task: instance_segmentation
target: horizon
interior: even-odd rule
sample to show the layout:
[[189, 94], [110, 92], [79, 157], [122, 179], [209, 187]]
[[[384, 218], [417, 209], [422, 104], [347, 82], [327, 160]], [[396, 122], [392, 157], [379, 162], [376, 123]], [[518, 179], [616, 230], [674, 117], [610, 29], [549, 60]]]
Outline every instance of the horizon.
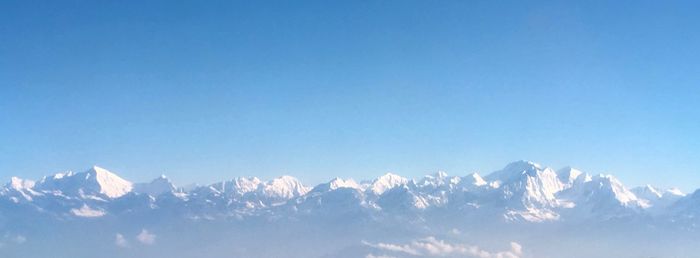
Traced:
[[353, 180], [359, 183], [368, 183], [380, 177], [390, 174], [397, 175], [413, 181], [418, 182], [428, 176], [444, 173], [448, 176], [465, 177], [473, 174], [477, 174], [482, 177], [487, 177], [492, 174], [501, 170], [512, 164], [521, 163], [527, 163], [542, 167], [544, 169], [549, 168], [557, 172], [566, 169], [573, 169], [578, 170], [589, 176], [612, 176], [619, 180], [628, 190], [650, 186], [662, 191], [673, 190], [679, 190], [685, 194], [691, 194], [700, 189], [700, 187], [693, 189], [684, 189], [673, 186], [668, 187], [656, 185], [648, 183], [637, 185], [629, 185], [623, 180], [612, 173], [592, 173], [573, 166], [553, 167], [535, 161], [527, 160], [517, 160], [505, 164], [502, 168], [488, 172], [475, 170], [461, 174], [455, 174], [448, 171], [439, 170], [416, 177], [405, 176], [398, 172], [390, 171], [367, 178], [342, 177], [334, 176], [324, 181], [316, 182], [308, 182], [300, 178], [293, 174], [282, 174], [270, 177], [260, 177], [253, 175], [243, 175], [230, 178], [224, 178], [209, 182], [179, 182], [164, 173], [150, 179], [143, 181], [136, 181], [122, 176], [120, 172], [111, 170], [106, 167], [95, 165], [87, 169], [79, 171], [69, 170], [44, 175], [39, 178], [25, 178], [14, 176], [10, 177], [37, 182], [44, 178], [60, 174], [68, 174], [85, 173], [97, 168], [104, 170], [132, 183], [136, 184], [141, 183], [147, 183], [160, 178], [166, 178], [177, 187], [206, 186], [228, 181], [238, 178], [257, 178], [264, 181], [268, 181], [286, 176], [290, 176], [299, 180], [304, 186], [312, 188], [332, 181], [338, 178], [345, 180]]

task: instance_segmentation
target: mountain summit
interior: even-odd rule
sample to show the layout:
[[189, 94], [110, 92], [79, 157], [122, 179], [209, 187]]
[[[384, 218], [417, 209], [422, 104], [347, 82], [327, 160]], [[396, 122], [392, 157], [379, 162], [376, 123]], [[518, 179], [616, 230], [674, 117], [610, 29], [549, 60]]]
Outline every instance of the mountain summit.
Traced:
[[94, 166], [85, 172], [77, 173], [68, 172], [56, 174], [50, 177], [45, 177], [35, 184], [35, 189], [42, 191], [54, 191], [71, 196], [78, 196], [82, 197], [89, 196], [113, 198], [117, 198], [130, 192], [133, 188], [133, 184], [130, 182], [103, 168]]

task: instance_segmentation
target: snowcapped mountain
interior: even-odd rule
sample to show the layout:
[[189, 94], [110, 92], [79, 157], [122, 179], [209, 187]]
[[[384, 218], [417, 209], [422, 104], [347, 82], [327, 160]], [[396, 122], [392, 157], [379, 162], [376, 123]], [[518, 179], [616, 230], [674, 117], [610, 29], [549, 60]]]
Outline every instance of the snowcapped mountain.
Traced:
[[481, 177], [478, 173], [473, 173], [468, 175], [461, 178], [460, 178], [459, 182], [458, 187], [469, 190], [469, 189], [473, 189], [484, 186], [488, 184], [488, 182]]
[[668, 206], [667, 212], [666, 216], [672, 217], [672, 221], [687, 222], [687, 225], [682, 225], [688, 227], [697, 228], [700, 224], [697, 220], [700, 220], [700, 189], [696, 190], [696, 191], [681, 198], [677, 201]]
[[9, 183], [4, 186], [0, 191], [0, 195], [9, 197], [12, 202], [17, 203], [21, 201], [32, 201], [34, 196], [39, 194], [33, 190], [35, 183], [34, 181], [22, 179], [17, 177], [12, 177]]
[[361, 218], [366, 214], [370, 213], [376, 209], [367, 202], [363, 187], [351, 179], [335, 178], [328, 182], [318, 185], [306, 194], [296, 198], [288, 203], [285, 208], [306, 216], [310, 216], [315, 218], [322, 217], [326, 219], [341, 219], [347, 222], [354, 219]]
[[175, 186], [165, 175], [161, 175], [161, 176], [153, 180], [149, 183], [138, 183], [133, 185], [133, 191], [137, 193], [142, 193], [147, 194], [152, 196], [156, 196], [160, 195], [164, 193], [174, 192], [177, 190]]
[[558, 215], [553, 209], [557, 208], [561, 205], [555, 195], [564, 188], [564, 184], [558, 179], [558, 175], [553, 169], [543, 167], [536, 163], [527, 161], [518, 161], [507, 165], [504, 169], [494, 172], [486, 177], [486, 180], [493, 182], [497, 187], [488, 194], [493, 198], [502, 201], [502, 205], [506, 206], [506, 214], [507, 218], [516, 220], [521, 219], [529, 221], [541, 221], [558, 219]]
[[611, 175], [594, 176], [570, 167], [557, 170], [527, 161], [516, 161], [484, 177], [474, 173], [463, 176], [451, 176], [443, 171], [414, 180], [389, 173], [361, 184], [351, 179], [336, 178], [311, 188], [292, 176], [283, 176], [266, 181], [253, 177], [241, 177], [204, 186], [199, 186], [186, 190], [177, 187], [164, 175], [146, 183], [132, 183], [103, 168], [95, 167], [80, 173], [67, 172], [45, 177], [36, 182], [14, 177], [0, 190], [0, 201], [11, 210], [14, 204], [28, 210], [59, 217], [92, 218], [130, 214], [164, 213], [199, 219], [262, 217], [287, 218], [298, 216], [317, 216], [336, 217], [351, 214], [367, 219], [396, 216], [418, 221], [443, 214], [467, 214], [512, 223], [516, 222], [533, 223], [549, 221], [585, 221], [637, 216], [669, 217], [667, 210], [673, 210], [673, 214], [690, 214], [689, 210], [696, 210], [693, 200], [698, 199], [695, 195], [686, 196], [676, 189], [662, 190], [649, 186], [629, 189]]
[[124, 195], [132, 190], [134, 184], [123, 179], [109, 171], [99, 167], [95, 166], [85, 172], [77, 173], [70, 172], [64, 173], [59, 173], [52, 176], [43, 178], [35, 184], [34, 189], [43, 192], [52, 192], [74, 197], [80, 197], [84, 198], [88, 197], [101, 198], [105, 197], [109, 199], [117, 198]]
[[583, 172], [574, 168], [570, 167], [566, 167], [561, 169], [556, 172], [558, 177], [558, 178], [563, 185], [564, 189], [572, 187], [578, 177], [584, 174]]
[[678, 189], [674, 188], [665, 190], [659, 189], [655, 187], [650, 185], [645, 186], [632, 188], [631, 190], [637, 197], [640, 201], [644, 202], [644, 205], [650, 207], [650, 210], [655, 210], [659, 211], [665, 209], [682, 198], [686, 196], [685, 194]]
[[454, 176], [451, 177], [447, 175], [447, 173], [441, 171], [431, 175], [426, 176], [416, 184], [418, 187], [432, 190], [443, 189], [447, 190], [455, 187], [461, 180], [461, 178]]
[[255, 177], [240, 177], [229, 181], [226, 181], [215, 184], [211, 186], [218, 191], [232, 197], [240, 197], [246, 194], [254, 191], [258, 189], [263, 182], [259, 178]]
[[271, 202], [283, 202], [293, 198], [301, 196], [307, 193], [310, 189], [302, 184], [299, 180], [293, 177], [289, 176], [282, 176], [264, 183], [258, 187], [257, 194], [265, 198]]
[[362, 190], [362, 186], [356, 182], [352, 179], [348, 179], [334, 178], [334, 179], [330, 181], [327, 183], [321, 184], [315, 187], [310, 191], [315, 192], [326, 192], [333, 191], [338, 189], [345, 188], [354, 189], [360, 191]]
[[370, 186], [370, 191], [376, 195], [382, 195], [386, 191], [395, 187], [408, 184], [409, 180], [406, 178], [390, 173], [388, 173], [382, 176], [381, 176], [373, 181]]

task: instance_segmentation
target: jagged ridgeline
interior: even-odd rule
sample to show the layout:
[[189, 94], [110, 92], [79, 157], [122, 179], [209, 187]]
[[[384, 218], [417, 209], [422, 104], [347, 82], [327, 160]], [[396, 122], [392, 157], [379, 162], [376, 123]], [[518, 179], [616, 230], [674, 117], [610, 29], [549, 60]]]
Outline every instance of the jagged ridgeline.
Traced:
[[466, 214], [484, 212], [499, 213], [498, 220], [532, 222], [581, 220], [603, 220], [633, 216], [673, 217], [681, 216], [686, 218], [692, 214], [695, 195], [688, 196], [677, 189], [659, 189], [649, 185], [629, 189], [611, 175], [591, 175], [570, 167], [556, 170], [528, 161], [517, 161], [485, 177], [475, 173], [464, 176], [451, 176], [441, 172], [416, 180], [389, 173], [373, 180], [357, 182], [352, 179], [335, 178], [326, 183], [310, 188], [292, 176], [283, 176], [267, 181], [254, 177], [242, 177], [209, 185], [184, 188], [176, 186], [164, 175], [146, 183], [132, 183], [105, 169], [96, 166], [84, 172], [78, 173], [67, 172], [44, 177], [36, 182], [13, 177], [0, 193], [4, 209], [15, 207], [63, 218], [118, 216], [125, 213], [150, 210], [175, 209], [185, 217], [214, 219], [235, 216], [242, 218], [249, 216], [274, 216], [278, 212], [286, 212], [285, 216], [298, 215], [312, 215], [315, 210], [327, 213], [337, 209], [340, 214], [351, 208], [368, 214], [398, 211], [420, 214], [438, 210], [457, 210]]
[[[0, 253], [21, 254], [31, 248], [33, 257], [83, 257], [81, 246], [88, 244], [115, 251], [103, 257], [200, 257], [201, 252], [209, 252], [213, 255], [228, 254], [238, 257], [363, 257], [381, 245], [365, 244], [374, 241], [418, 239], [413, 244], [442, 243], [433, 236], [489, 244], [518, 241], [523, 247], [525, 258], [528, 251], [537, 257], [559, 257], [561, 249], [589, 244], [595, 246], [609, 243], [642, 253], [666, 252], [662, 244], [673, 238], [675, 254], [686, 254], [697, 238], [700, 208], [700, 193], [685, 195], [677, 189], [659, 189], [650, 185], [629, 189], [612, 175], [593, 175], [568, 167], [557, 170], [527, 161], [517, 161], [483, 177], [475, 173], [455, 177], [441, 172], [418, 179], [410, 179], [390, 173], [365, 182], [339, 178], [311, 187], [290, 176], [283, 176], [266, 181], [253, 177], [242, 177], [203, 186], [177, 187], [164, 175], [146, 183], [132, 183], [103, 168], [95, 167], [80, 173], [60, 173], [34, 181], [14, 177], [0, 191], [0, 244]], [[658, 244], [639, 249], [632, 248], [638, 241], [654, 241]], [[591, 252], [565, 257], [592, 257], [599, 254], [594, 247]], [[74, 248], [61, 248], [61, 255], [52, 252], [57, 242]], [[87, 238], [86, 242], [62, 242], [64, 238]], [[559, 245], [550, 245], [533, 239], [557, 240]], [[149, 249], [155, 242], [162, 249]], [[615, 257], [626, 257], [624, 252]]]

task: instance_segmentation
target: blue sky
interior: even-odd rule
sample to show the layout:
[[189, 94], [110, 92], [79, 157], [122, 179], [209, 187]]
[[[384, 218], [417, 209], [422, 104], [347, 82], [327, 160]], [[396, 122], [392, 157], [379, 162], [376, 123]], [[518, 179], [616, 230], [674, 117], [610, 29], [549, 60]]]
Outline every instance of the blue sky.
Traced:
[[459, 176], [476, 170], [486, 174], [514, 160], [526, 159], [557, 167], [571, 165], [593, 173], [613, 173], [629, 185], [650, 183], [662, 186], [678, 186], [687, 191], [700, 187], [700, 34], [697, 2], [609, 1], [578, 3], [531, 3], [496, 1], [210, 1], [205, 3], [166, 1], [45, 1], [6, 1], [0, 4], [0, 139], [0, 178], [7, 180], [13, 175], [31, 178], [66, 170], [81, 171], [96, 163], [134, 181], [145, 181], [164, 173], [179, 183], [206, 183], [248, 174], [268, 178], [289, 173], [312, 185], [337, 176], [368, 179], [390, 171], [414, 178], [440, 169]]

